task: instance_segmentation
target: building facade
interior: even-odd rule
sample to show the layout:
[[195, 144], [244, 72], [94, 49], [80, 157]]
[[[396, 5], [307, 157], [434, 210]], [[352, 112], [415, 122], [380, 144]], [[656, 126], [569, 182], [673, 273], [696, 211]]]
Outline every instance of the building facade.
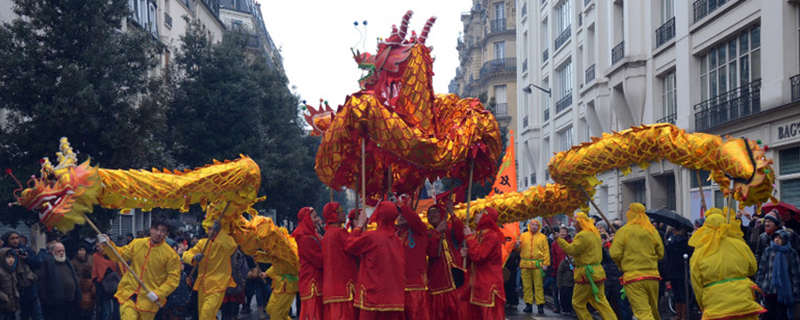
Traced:
[[[546, 167], [554, 152], [566, 150], [604, 132], [620, 131], [636, 125], [665, 122], [674, 124], [690, 133], [701, 132], [759, 140], [769, 147], [767, 157], [774, 159], [777, 176], [774, 195], [784, 201], [800, 206], [800, 97], [800, 62], [799, 47], [800, 7], [796, 1], [741, 0], [650, 1], [548, 0], [521, 0], [517, 16], [518, 55], [522, 61], [518, 66], [518, 132], [519, 190], [551, 182]], [[630, 202], [642, 202], [649, 208], [667, 208], [693, 218], [700, 217], [700, 180], [709, 207], [723, 205], [723, 197], [718, 187], [707, 181], [708, 173], [689, 170], [665, 161], [654, 161], [647, 169], [633, 168], [632, 174], [624, 175], [618, 170], [602, 173], [595, 198], [599, 207], [609, 216], [623, 218]]]
[[456, 77], [452, 80], [449, 88], [451, 93], [455, 93], [462, 97], [485, 97], [487, 106], [495, 115], [500, 126], [514, 131], [517, 125], [515, 118], [517, 111], [517, 80], [516, 13], [516, 5], [514, 0], [491, 1], [487, 0], [473, 0], [472, 10], [461, 14], [464, 29], [457, 46], [460, 64], [456, 71]]

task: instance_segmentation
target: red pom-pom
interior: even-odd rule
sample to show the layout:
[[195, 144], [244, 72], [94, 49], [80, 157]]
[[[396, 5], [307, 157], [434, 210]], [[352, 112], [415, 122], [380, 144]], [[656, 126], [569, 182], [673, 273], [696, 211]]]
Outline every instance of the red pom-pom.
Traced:
[[11, 175], [12, 174], [12, 170], [9, 168], [8, 167], [5, 171], [5, 172], [7, 175]]
[[765, 145], [764, 147], [764, 151], [768, 151], [769, 150], [769, 146]]
[[40, 163], [43, 164], [45, 163], [45, 159], [43, 157], [41, 160], [40, 158]]

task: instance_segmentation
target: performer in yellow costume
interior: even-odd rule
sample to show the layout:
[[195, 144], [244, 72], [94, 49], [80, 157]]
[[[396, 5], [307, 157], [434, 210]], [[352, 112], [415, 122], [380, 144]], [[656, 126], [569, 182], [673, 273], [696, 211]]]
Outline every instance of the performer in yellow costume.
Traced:
[[572, 303], [577, 317], [581, 320], [589, 320], [593, 318], [586, 308], [587, 301], [595, 308], [605, 320], [616, 320], [617, 318], [606, 299], [604, 283], [606, 279], [605, 272], [601, 265], [602, 255], [601, 239], [597, 229], [585, 213], [580, 212], [576, 214], [575, 226], [577, 233], [571, 244], [556, 235], [558, 244], [566, 254], [573, 256], [575, 265], [574, 276], [575, 284]]
[[659, 280], [661, 279], [658, 269], [658, 261], [664, 257], [664, 248], [659, 234], [649, 220], [645, 213], [645, 207], [640, 203], [632, 203], [627, 213], [627, 223], [616, 232], [609, 253], [611, 257], [624, 273], [621, 281], [635, 317], [641, 320], [660, 320], [660, 315], [658, 309]]
[[234, 239], [223, 230], [219, 230], [215, 237], [211, 230], [217, 229], [209, 225], [209, 238], [202, 239], [191, 249], [183, 253], [183, 261], [189, 263], [197, 268], [197, 278], [192, 289], [198, 292], [198, 312], [200, 320], [216, 320], [216, 315], [224, 299], [226, 288], [237, 286], [231, 275], [231, 255], [238, 249]]
[[[180, 279], [181, 262], [176, 252], [164, 241], [168, 233], [170, 226], [162, 220], [156, 220], [151, 223], [150, 238], [135, 239], [123, 247], [118, 247], [110, 241], [107, 235], [98, 235], [97, 239], [99, 244], [106, 244], [113, 247], [125, 261], [130, 261], [130, 267], [137, 272], [141, 279], [151, 291], [147, 292], [134, 277], [131, 272], [126, 272], [119, 282], [118, 289], [115, 297], [120, 304], [120, 316], [122, 320], [153, 320], [159, 308], [158, 304], [165, 305], [167, 297], [178, 287]], [[116, 255], [108, 254], [110, 258], [116, 262], [120, 262]], [[98, 246], [102, 254], [103, 246]]]
[[540, 232], [540, 223], [536, 220], [532, 220], [529, 224], [528, 231], [522, 234], [517, 244], [520, 250], [520, 265], [523, 288], [524, 300], [526, 304], [525, 312], [532, 313], [532, 304], [534, 301], [534, 291], [539, 315], [544, 313], [543, 307], [545, 302], [543, 290], [544, 271], [545, 267], [550, 265], [549, 243], [546, 236]]
[[272, 285], [272, 293], [265, 309], [271, 320], [291, 320], [289, 313], [291, 309], [291, 305], [299, 289], [298, 276], [299, 274], [297, 266], [293, 266], [285, 260], [275, 259], [265, 252], [258, 252], [254, 259], [258, 262], [267, 263], [272, 263], [272, 266], [265, 272], [263, 276], [268, 276], [273, 280]]
[[757, 287], [750, 279], [757, 271], [757, 263], [754, 255], [737, 231], [731, 232], [732, 225], [726, 222], [726, 217], [720, 214], [721, 210], [710, 209], [706, 219], [704, 225], [693, 234], [689, 241], [689, 245], [695, 247], [695, 251], [690, 261], [692, 286], [699, 306], [703, 313], [703, 319], [723, 319], [732, 318], [757, 320], [759, 314], [767, 311], [755, 301], [754, 291]]

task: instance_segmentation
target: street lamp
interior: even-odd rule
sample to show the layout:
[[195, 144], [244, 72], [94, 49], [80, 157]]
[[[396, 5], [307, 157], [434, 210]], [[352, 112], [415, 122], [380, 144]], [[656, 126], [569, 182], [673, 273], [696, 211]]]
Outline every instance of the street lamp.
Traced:
[[552, 97], [551, 90], [549, 89], [545, 89], [534, 84], [529, 84], [529, 85], [523, 88], [522, 91], [528, 94], [531, 94], [532, 92], [532, 91], [531, 87], [534, 87], [548, 94], [549, 97]]

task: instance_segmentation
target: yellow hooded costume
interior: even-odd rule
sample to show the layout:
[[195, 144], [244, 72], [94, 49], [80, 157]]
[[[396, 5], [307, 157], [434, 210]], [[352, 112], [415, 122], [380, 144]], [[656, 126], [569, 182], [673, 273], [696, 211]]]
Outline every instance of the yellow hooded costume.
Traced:
[[628, 298], [633, 312], [637, 319], [644, 320], [660, 320], [660, 315], [658, 309], [658, 285], [661, 278], [658, 269], [658, 261], [664, 257], [664, 248], [660, 236], [645, 214], [645, 207], [640, 203], [632, 203], [627, 213], [627, 224], [618, 230], [609, 251], [611, 257], [624, 273], [621, 282]]
[[580, 212], [576, 214], [576, 221], [580, 229], [571, 244], [561, 238], [557, 238], [557, 243], [566, 254], [573, 256], [575, 265], [574, 276], [575, 283], [572, 304], [576, 314], [580, 320], [593, 319], [586, 306], [587, 301], [595, 308], [605, 320], [617, 320], [616, 314], [611, 308], [605, 295], [604, 284], [606, 277], [605, 272], [601, 265], [602, 257], [602, 247], [599, 232], [592, 222], [585, 213]]
[[[549, 244], [546, 236], [540, 232], [540, 223], [536, 220], [532, 220], [529, 225], [528, 231], [524, 233], [520, 236], [520, 265], [523, 288], [524, 300], [526, 304], [532, 304], [534, 299], [534, 291], [537, 305], [542, 305], [545, 303], [543, 285], [544, 274], [543, 267], [550, 265], [550, 253]], [[536, 231], [532, 232], [535, 224]]]
[[[194, 284], [193, 290], [198, 291], [198, 312], [200, 320], [216, 320], [216, 315], [221, 306], [225, 293], [227, 287], [236, 287], [236, 284], [231, 276], [231, 255], [236, 251], [237, 246], [233, 238], [227, 234], [224, 230], [220, 230], [216, 238], [209, 241], [208, 238], [201, 239], [196, 245], [189, 250], [183, 253], [182, 257], [184, 262], [189, 263], [197, 268], [197, 279]], [[203, 259], [198, 263], [193, 260], [194, 256], [200, 253], [204, 255]]]
[[270, 319], [281, 320], [285, 319], [290, 320], [289, 313], [296, 294], [299, 290], [299, 285], [298, 280], [299, 272], [298, 268], [293, 266], [288, 262], [284, 260], [278, 259], [265, 252], [259, 251], [254, 257], [256, 262], [265, 263], [270, 263], [273, 265], [266, 271], [266, 275], [270, 277], [273, 281], [272, 286], [272, 293], [266, 308], [266, 312], [270, 317]]
[[747, 245], [734, 229], [733, 231], [723, 215], [710, 212], [705, 221], [704, 226], [697, 230], [689, 240], [689, 245], [695, 247], [695, 251], [690, 261], [692, 286], [699, 306], [703, 312], [703, 319], [725, 319], [735, 317], [742, 319], [758, 319], [758, 314], [767, 311], [755, 301], [754, 291], [758, 287], [748, 278], [757, 272], [757, 263], [754, 255]]

